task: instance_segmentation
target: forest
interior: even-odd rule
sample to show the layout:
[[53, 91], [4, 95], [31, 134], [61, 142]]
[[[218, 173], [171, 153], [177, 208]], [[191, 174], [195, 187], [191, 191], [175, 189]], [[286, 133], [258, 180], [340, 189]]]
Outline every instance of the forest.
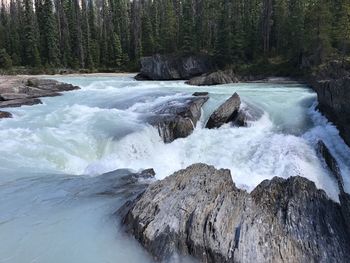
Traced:
[[295, 67], [307, 67], [318, 65], [331, 58], [346, 58], [350, 50], [350, 4], [348, 0], [133, 0], [33, 0], [2, 0], [0, 12], [0, 67], [7, 69], [14, 67], [39, 68], [66, 68], [75, 69], [128, 71], [137, 69], [140, 57], [159, 53], [163, 54], [167, 53], [186, 54], [204, 53], [213, 57], [219, 67], [223, 67], [268, 61], [281, 64], [286, 63]]

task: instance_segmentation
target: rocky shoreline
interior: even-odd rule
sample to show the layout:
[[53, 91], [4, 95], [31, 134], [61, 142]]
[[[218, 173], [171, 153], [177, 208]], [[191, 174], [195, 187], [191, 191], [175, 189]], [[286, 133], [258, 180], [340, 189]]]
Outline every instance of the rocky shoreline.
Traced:
[[[41, 97], [45, 97], [60, 96], [62, 92], [76, 90], [80, 88], [70, 84], [64, 83], [54, 80], [41, 78], [37, 78], [21, 76], [0, 76], [0, 108], [19, 107], [25, 105], [33, 105], [42, 103], [40, 99]], [[10, 118], [12, 117], [11, 113], [0, 111], [0, 118]]]

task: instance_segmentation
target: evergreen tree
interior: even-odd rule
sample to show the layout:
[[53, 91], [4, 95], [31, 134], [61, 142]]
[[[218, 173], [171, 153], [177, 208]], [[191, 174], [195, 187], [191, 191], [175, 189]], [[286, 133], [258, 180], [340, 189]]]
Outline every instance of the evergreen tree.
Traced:
[[24, 23], [23, 27], [24, 35], [24, 39], [23, 43], [24, 49], [24, 56], [23, 60], [24, 64], [30, 66], [34, 67], [38, 67], [42, 64], [41, 63], [38, 47], [38, 41], [36, 35], [35, 24], [35, 20], [33, 8], [33, 2], [30, 0], [24, 0]]

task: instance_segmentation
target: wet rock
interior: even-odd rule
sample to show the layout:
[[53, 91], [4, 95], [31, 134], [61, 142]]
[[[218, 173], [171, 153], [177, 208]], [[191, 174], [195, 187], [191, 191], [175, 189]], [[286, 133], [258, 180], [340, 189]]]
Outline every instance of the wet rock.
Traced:
[[344, 184], [340, 169], [339, 170], [339, 166], [336, 160], [332, 155], [327, 147], [322, 140], [319, 140], [317, 143], [317, 150], [321, 156], [324, 160], [326, 164], [330, 170], [332, 174], [336, 180], [338, 184], [339, 188], [341, 192], [344, 192]]
[[344, 191], [344, 183], [343, 179], [338, 163], [322, 140], [317, 141], [317, 150], [321, 156], [323, 158], [331, 173], [334, 177], [338, 184], [340, 195], [339, 193], [339, 198], [343, 214], [349, 230], [350, 232], [350, 195]]
[[341, 135], [344, 139], [346, 143], [350, 146], [350, 103], [349, 105], [350, 97], [350, 77], [343, 78], [332, 80], [325, 80], [314, 82], [313, 86], [317, 93], [319, 105], [318, 106], [319, 110], [331, 121], [336, 125], [339, 130]]
[[239, 82], [239, 79], [233, 71], [234, 70], [229, 70], [221, 71], [220, 69], [220, 71], [209, 73], [204, 74], [200, 76], [192, 78], [188, 81], [186, 83], [190, 85], [201, 86], [207, 86], [223, 84], [235, 83]]
[[188, 56], [170, 55], [160, 55], [159, 54], [149, 57], [145, 57], [141, 58], [141, 66], [140, 73], [136, 77], [137, 80], [171, 80], [188, 79], [194, 76], [197, 76], [206, 72], [210, 71], [213, 67], [211, 61], [209, 57], [205, 55], [192, 55]]
[[42, 103], [40, 99], [34, 98], [30, 98], [26, 99], [16, 99], [0, 102], [0, 108], [13, 107], [18, 107], [26, 105], [26, 106], [30, 106]]
[[207, 96], [210, 94], [207, 92], [195, 92], [191, 95], [194, 96]]
[[193, 131], [197, 123], [201, 116], [201, 109], [203, 105], [209, 98], [208, 96], [201, 96], [199, 97], [190, 97], [183, 101], [172, 101], [165, 105], [155, 111], [155, 116], [152, 116], [149, 120], [150, 123], [158, 129], [159, 134], [162, 138], [165, 143], [169, 143], [179, 138], [184, 138], [190, 135]]
[[0, 111], [0, 119], [3, 118], [12, 118], [12, 114], [8, 112]]
[[329, 199], [324, 191], [316, 189], [315, 184], [304, 178], [296, 177], [286, 179], [276, 178], [262, 182], [251, 194], [237, 188], [233, 182], [229, 170], [218, 170], [211, 166], [203, 164], [195, 164], [149, 186], [146, 191], [120, 209], [119, 213], [124, 216], [122, 220], [127, 232], [131, 233], [158, 261], [167, 262], [173, 253], [178, 252], [196, 257], [202, 262], [350, 262], [350, 237], [340, 205]]
[[218, 109], [213, 112], [208, 121], [206, 125], [206, 128], [212, 129], [213, 128], [218, 128], [224, 124], [233, 121], [237, 118], [241, 103], [240, 96], [236, 93], [234, 93], [231, 97], [222, 104]]

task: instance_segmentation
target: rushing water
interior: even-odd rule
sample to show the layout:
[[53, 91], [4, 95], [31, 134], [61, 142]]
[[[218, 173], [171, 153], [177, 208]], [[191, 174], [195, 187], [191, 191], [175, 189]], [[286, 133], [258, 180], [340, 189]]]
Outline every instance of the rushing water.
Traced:
[[[129, 76], [117, 77], [60, 77], [59, 80], [79, 85], [83, 89], [63, 94], [63, 96], [43, 99], [43, 105], [8, 109], [14, 114], [14, 119], [0, 121], [0, 250], [0, 262], [152, 262], [136, 242], [124, 235], [118, 226], [114, 213], [125, 199], [123, 194], [116, 192], [112, 195], [100, 194], [118, 188], [118, 178], [127, 171], [116, 172], [107, 177], [98, 175], [118, 169], [130, 169], [137, 171], [151, 167], [155, 169], [157, 178], [161, 179], [180, 169], [197, 162], [203, 162], [231, 170], [234, 182], [240, 187], [249, 191], [262, 181], [276, 176], [285, 177], [300, 175], [313, 180], [319, 188], [324, 189], [332, 199], [338, 201], [338, 191], [336, 183], [318, 157], [314, 148], [317, 140], [322, 138], [340, 164], [345, 183], [346, 191], [350, 192], [350, 150], [340, 138], [337, 129], [315, 110], [317, 96], [307, 87], [297, 84], [236, 84], [211, 87], [191, 87], [181, 81], [167, 82], [136, 82]], [[210, 91], [210, 99], [203, 108], [203, 115], [193, 134], [187, 138], [177, 140], [170, 144], [163, 144], [156, 129], [144, 122], [153, 109], [173, 100], [180, 100], [191, 95], [195, 91]], [[219, 129], [209, 130], [203, 127], [211, 112], [234, 92], [238, 92], [246, 106], [252, 105], [263, 111], [262, 117], [245, 128], [232, 127], [227, 124]]]

